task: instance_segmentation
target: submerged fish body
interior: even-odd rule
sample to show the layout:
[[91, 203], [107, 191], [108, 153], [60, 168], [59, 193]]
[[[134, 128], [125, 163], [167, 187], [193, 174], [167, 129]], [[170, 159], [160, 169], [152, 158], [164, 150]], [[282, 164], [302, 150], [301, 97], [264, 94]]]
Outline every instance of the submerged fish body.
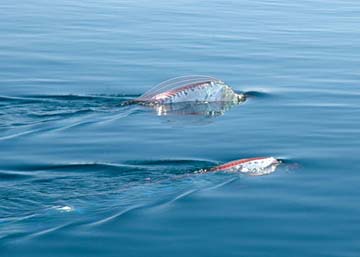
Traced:
[[248, 175], [252, 175], [256, 176], [269, 174], [275, 171], [277, 167], [280, 163], [280, 161], [273, 157], [258, 157], [254, 158], [242, 159], [230, 162], [212, 168], [207, 172], [219, 172], [217, 171], [234, 172], [247, 173]]
[[208, 103], [209, 102], [224, 102], [239, 103], [245, 101], [245, 95], [235, 93], [233, 89], [220, 80], [206, 76], [185, 76], [182, 77], [171, 79], [161, 83], [138, 98], [134, 99], [134, 102], [147, 105], [163, 105], [190, 102]]

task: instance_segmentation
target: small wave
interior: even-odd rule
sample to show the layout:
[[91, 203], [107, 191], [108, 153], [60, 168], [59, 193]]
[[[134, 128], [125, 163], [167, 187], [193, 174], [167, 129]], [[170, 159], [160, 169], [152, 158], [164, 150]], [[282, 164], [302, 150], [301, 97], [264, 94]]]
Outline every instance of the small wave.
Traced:
[[88, 224], [85, 226], [89, 226], [91, 227], [100, 225], [105, 224], [122, 216], [129, 213], [130, 212], [137, 210], [144, 207], [144, 205], [134, 205], [118, 212], [107, 217], [96, 221]]
[[268, 98], [272, 96], [272, 94], [260, 91], [249, 91], [245, 92], [246, 97], [249, 98]]
[[33, 172], [53, 171], [52, 176], [39, 176], [33, 179], [33, 183], [56, 180], [62, 173], [67, 174], [83, 174], [86, 172], [101, 174], [114, 177], [122, 176], [129, 181], [139, 181], [155, 183], [160, 183], [175, 179], [177, 180], [193, 174], [196, 170], [211, 167], [215, 165], [215, 161], [203, 160], [179, 160], [144, 160], [121, 163], [97, 162], [83, 162], [61, 163], [47, 163], [31, 164], [9, 165], [5, 167], [6, 169], [17, 172], [31, 172], [31, 174], [36, 174]]
[[191, 189], [189, 190], [188, 190], [178, 195], [162, 204], [160, 205], [162, 206], [166, 206], [171, 204], [179, 200], [189, 196], [190, 195], [198, 191], [198, 189]]
[[141, 165], [154, 165], [156, 166], [161, 165], [159, 166], [166, 165], [184, 165], [188, 164], [193, 165], [211, 165], [217, 163], [216, 161], [204, 159], [168, 159], [164, 160], [144, 160], [130, 161], [126, 162], [130, 164]]
[[1, 137], [0, 136], [0, 141], [12, 139], [27, 135], [36, 133], [47, 130], [45, 129], [35, 129], [31, 130], [20, 132], [14, 134], [8, 135]]
[[119, 108], [119, 104], [130, 96], [125, 95], [120, 96], [102, 95], [32, 95], [30, 96], [13, 97], [11, 96], [0, 96], [0, 116], [1, 123], [0, 127], [4, 133], [0, 136], [0, 140], [7, 140], [38, 133], [53, 131], [60, 131], [92, 124], [107, 122], [123, 118], [138, 112], [139, 108]]
[[[82, 120], [75, 122], [71, 124], [54, 129], [54, 131], [62, 131], [74, 128], [82, 127], [82, 126], [94, 124], [101, 124], [119, 119], [121, 119], [133, 114], [137, 112], [139, 110], [133, 109], [131, 110], [127, 110], [123, 112], [122, 111], [118, 113], [111, 113], [107, 115], [100, 116], [92, 116]], [[99, 112], [99, 110], [95, 110], [92, 112]]]
[[207, 190], [212, 190], [223, 187], [224, 186], [232, 183], [237, 180], [238, 180], [239, 177], [232, 177], [234, 178], [230, 178], [230, 179], [215, 185], [207, 188], [203, 190], [209, 191]]
[[[51, 108], [48, 104], [55, 107], [64, 106], [70, 108], [75, 108], [78, 106], [90, 107], [107, 106], [107, 105], [114, 106], [119, 105], [123, 102], [133, 98], [136, 96], [130, 95], [78, 95], [68, 94], [66, 95], [34, 95], [12, 96], [0, 95], [0, 105], [6, 106], [6, 104], [38, 104], [45, 109]], [[70, 101], [71, 105], [68, 105]]]
[[92, 112], [96, 112], [94, 108], [83, 108], [85, 109], [75, 110], [58, 110], [46, 112], [42, 112], [36, 113], [37, 112], [32, 112], [28, 115], [31, 117], [40, 118], [45, 118], [49, 117], [60, 116], [64, 118], [68, 116], [72, 116], [76, 115], [87, 114]]
[[31, 97], [25, 97], [7, 96], [0, 96], [0, 102], [1, 104], [8, 103], [28, 103], [26, 104], [35, 103], [41, 103], [45, 101], [46, 101], [50, 102], [46, 99], [37, 98]]
[[47, 99], [51, 100], [70, 101], [92, 101], [96, 100], [113, 101], [119, 101], [123, 100], [123, 101], [137, 97], [138, 95], [121, 94], [111, 95], [100, 94], [98, 95], [89, 95], [69, 94], [66, 94], [62, 95], [35, 95], [23, 96], [20, 98], [25, 99], [29, 99], [27, 98], [43, 100]]
[[191, 189], [177, 195], [176, 196], [169, 199], [160, 201], [156, 201], [152, 203], [142, 204], [133, 205], [126, 208], [99, 220], [90, 223], [85, 225], [85, 226], [89, 227], [93, 227], [101, 225], [107, 225], [113, 221], [115, 221], [120, 218], [133, 212], [136, 212], [145, 209], [149, 210], [149, 209], [153, 210], [167, 206], [198, 191], [198, 189]]
[[136, 165], [122, 164], [117, 163], [97, 162], [74, 162], [72, 163], [47, 164], [30, 164], [20, 165], [9, 167], [13, 170], [24, 171], [34, 171], [57, 170], [65, 171], [69, 170], [74, 171], [79, 170], [84, 171], [97, 171], [107, 169], [114, 169], [123, 171], [134, 170], [141, 170], [142, 168]]
[[33, 177], [33, 175], [21, 172], [16, 172], [12, 171], [6, 172], [8, 171], [0, 171], [0, 182], [3, 181], [23, 180], [28, 179]]
[[[171, 185], [165, 182], [170, 180], [158, 181], [157, 186], [155, 190], [159, 190], [159, 194], [163, 193], [164, 195], [160, 198], [152, 198], [148, 201], [146, 201], [141, 204], [134, 204], [130, 206], [122, 209], [116, 212], [111, 214], [105, 215], [106, 217], [92, 222], [85, 225], [86, 227], [107, 226], [111, 225], [113, 222], [117, 222], [125, 216], [123, 215], [129, 215], [135, 212], [135, 213], [144, 211], [149, 212], [158, 211], [168, 207], [172, 205], [185, 198], [187, 198], [194, 194], [203, 190], [210, 190], [224, 185], [232, 182], [239, 177], [233, 177], [223, 182], [224, 178], [220, 178], [221, 182], [216, 184], [216, 186], [207, 187], [215, 182], [213, 181], [207, 183], [195, 186], [195, 189], [193, 184], [190, 189], [188, 184], [184, 181], [176, 184], [172, 183]], [[182, 176], [176, 176], [172, 179], [175, 179], [179, 182], [186, 177]], [[154, 184], [151, 190], [154, 190]], [[226, 177], [229, 177], [228, 173]], [[138, 198], [137, 201], [141, 201]], [[196, 178], [192, 176], [190, 177]]]
[[23, 239], [30, 239], [41, 236], [54, 232], [58, 231], [59, 230], [69, 226], [72, 223], [66, 223], [64, 224], [63, 224], [49, 228], [45, 229], [35, 232], [32, 233], [24, 237]]

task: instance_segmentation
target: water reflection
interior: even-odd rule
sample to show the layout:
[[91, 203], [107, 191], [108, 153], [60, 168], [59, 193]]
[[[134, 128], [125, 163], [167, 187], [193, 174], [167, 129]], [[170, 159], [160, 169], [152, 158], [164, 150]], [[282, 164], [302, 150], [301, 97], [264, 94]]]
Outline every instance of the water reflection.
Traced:
[[173, 115], [178, 116], [195, 116], [214, 117], [221, 116], [225, 114], [225, 112], [229, 110], [237, 104], [230, 102], [184, 102], [180, 103], [170, 104], [158, 105], [152, 106], [158, 116], [168, 116]]
[[223, 115], [237, 104], [232, 102], [184, 102], [180, 103], [159, 105], [150, 106], [155, 111], [156, 115], [163, 119], [167, 122], [179, 124], [204, 125], [208, 124], [213, 122], [215, 118]]

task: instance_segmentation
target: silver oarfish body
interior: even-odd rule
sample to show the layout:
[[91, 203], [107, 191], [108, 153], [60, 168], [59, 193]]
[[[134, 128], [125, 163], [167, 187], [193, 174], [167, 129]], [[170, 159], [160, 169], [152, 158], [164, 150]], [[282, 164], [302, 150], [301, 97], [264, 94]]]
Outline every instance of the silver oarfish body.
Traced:
[[152, 105], [159, 105], [180, 103], [185, 102], [197, 102], [201, 103], [218, 102], [224, 102], [239, 103], [245, 101], [245, 95], [240, 93], [241, 94], [235, 93], [233, 89], [222, 81], [212, 77], [206, 76], [185, 76], [168, 80], [161, 83], [139, 97], [132, 101], [136, 103]]
[[212, 168], [207, 170], [201, 170], [196, 173], [219, 172], [221, 171], [226, 172], [236, 172], [245, 173], [249, 175], [256, 176], [264, 175], [272, 173], [276, 170], [277, 166], [282, 162], [273, 157], [257, 157], [253, 158], [242, 159], [226, 163]]

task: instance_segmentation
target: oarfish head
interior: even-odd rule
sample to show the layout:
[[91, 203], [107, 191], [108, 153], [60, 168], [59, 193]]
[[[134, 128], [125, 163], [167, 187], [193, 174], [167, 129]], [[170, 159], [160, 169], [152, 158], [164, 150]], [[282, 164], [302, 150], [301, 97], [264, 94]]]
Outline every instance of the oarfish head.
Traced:
[[245, 101], [246, 99], [246, 95], [243, 93], [235, 93], [235, 98], [237, 103], [240, 103]]

